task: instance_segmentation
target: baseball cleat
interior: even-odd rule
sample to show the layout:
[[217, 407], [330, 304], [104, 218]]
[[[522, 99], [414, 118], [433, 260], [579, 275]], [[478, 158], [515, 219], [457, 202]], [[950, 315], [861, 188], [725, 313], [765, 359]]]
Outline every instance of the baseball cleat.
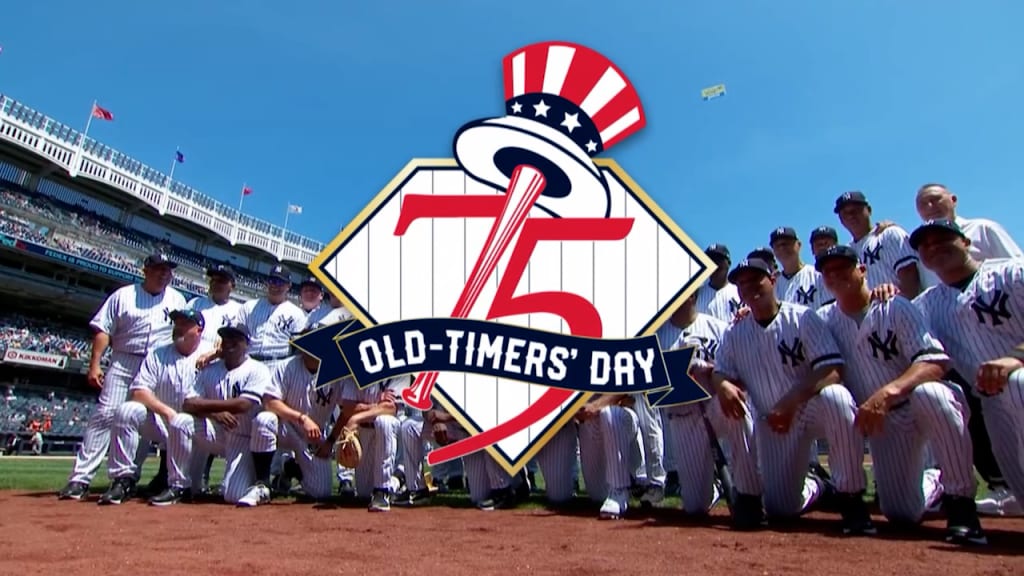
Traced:
[[744, 494], [737, 492], [732, 515], [732, 529], [740, 531], [755, 530], [766, 526], [766, 517], [761, 496], [757, 495]]
[[844, 535], [854, 536], [863, 535], [876, 535], [877, 531], [870, 517], [870, 513], [862, 491], [857, 493], [836, 493], [842, 519], [842, 531]]
[[347, 479], [341, 481], [338, 488], [338, 493], [339, 497], [346, 499], [354, 498], [356, 493], [354, 485], [352, 481]]
[[159, 494], [154, 496], [149, 500], [149, 504], [155, 506], [169, 506], [184, 501], [190, 501], [191, 490], [177, 487], [169, 487]]
[[1024, 516], [1024, 508], [1013, 493], [1006, 488], [998, 488], [993, 490], [984, 498], [976, 501], [978, 513], [986, 516], [1009, 517], [1019, 517]]
[[616, 489], [611, 492], [602, 505], [599, 514], [599, 519], [606, 520], [614, 520], [621, 519], [625, 513], [628, 507], [629, 489]]
[[494, 500], [490, 498], [487, 498], [477, 503], [476, 506], [479, 510], [484, 511], [491, 511], [495, 510], [495, 504]]
[[665, 491], [664, 486], [653, 484], [647, 487], [641, 495], [639, 499], [643, 508], [651, 508], [663, 502], [665, 497]]
[[255, 507], [262, 504], [268, 504], [271, 500], [271, 493], [269, 488], [263, 483], [257, 483], [248, 489], [246, 493], [235, 503], [239, 507]]
[[966, 545], [985, 545], [989, 542], [980, 524], [975, 501], [969, 497], [957, 496], [945, 496], [943, 500], [947, 513], [947, 527], [945, 541], [952, 543]]
[[386, 512], [390, 510], [390, 495], [386, 490], [374, 489], [368, 509], [371, 512]]
[[62, 490], [58, 492], [58, 500], [71, 500], [82, 501], [88, 496], [89, 490], [89, 485], [79, 482], [69, 482]]
[[406, 490], [396, 495], [392, 503], [397, 506], [408, 507], [420, 505], [428, 503], [431, 497], [429, 489], [423, 489], [412, 491]]
[[135, 483], [133, 479], [129, 478], [115, 478], [106, 492], [99, 498], [98, 505], [118, 505], [133, 497], [135, 493]]

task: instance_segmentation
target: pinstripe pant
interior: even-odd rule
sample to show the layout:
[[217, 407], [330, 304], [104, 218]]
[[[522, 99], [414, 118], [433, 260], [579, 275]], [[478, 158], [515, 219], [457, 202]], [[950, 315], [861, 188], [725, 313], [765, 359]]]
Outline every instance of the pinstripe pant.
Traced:
[[375, 489], [391, 491], [391, 479], [394, 471], [400, 421], [392, 415], [377, 415], [369, 425], [358, 427], [358, 434], [363, 454], [354, 474], [356, 493], [360, 496], [367, 496]]
[[991, 439], [993, 452], [1009, 488], [1019, 499], [1024, 497], [1024, 368], [1011, 373], [1006, 390], [995, 396], [982, 396], [980, 400], [985, 417], [985, 423]]
[[[423, 476], [423, 464], [427, 446], [434, 443], [432, 428], [425, 425], [423, 420], [410, 418], [402, 422], [400, 436], [403, 464], [406, 474], [406, 484], [410, 492], [426, 488]], [[512, 486], [512, 479], [486, 451], [482, 450], [465, 456], [461, 460], [464, 467], [468, 491], [472, 502], [477, 504], [487, 499], [492, 491]], [[467, 438], [469, 434], [453, 423], [446, 423], [448, 438], [453, 442]]]
[[279, 450], [292, 453], [302, 473], [301, 485], [307, 495], [315, 499], [323, 499], [331, 496], [332, 482], [332, 464], [330, 459], [315, 457], [315, 447], [311, 450], [303, 431], [290, 422], [281, 423], [277, 415], [268, 411], [262, 411], [256, 417], [253, 423], [251, 448], [253, 452], [270, 452]]
[[638, 484], [664, 486], [667, 478], [664, 457], [664, 432], [661, 411], [651, 407], [645, 395], [640, 395], [636, 399], [633, 409], [638, 418], [638, 428], [637, 433], [642, 451], [642, 459], [637, 463], [634, 474]]
[[77, 453], [73, 469], [69, 477], [69, 482], [91, 483], [104, 457], [108, 454], [110, 443], [110, 432], [117, 409], [128, 399], [130, 385], [136, 377], [144, 358], [124, 353], [112, 353], [111, 362], [105, 374], [97, 405], [88, 421], [82, 442]]
[[631, 484], [631, 474], [641, 460], [641, 445], [636, 441], [639, 424], [637, 415], [633, 410], [620, 406], [611, 406], [603, 409], [593, 418], [578, 424], [578, 434], [582, 472], [587, 493], [591, 500], [599, 502], [604, 501], [614, 490], [627, 490]]
[[168, 485], [182, 488], [191, 488], [197, 469], [200, 475], [205, 465], [206, 454], [214, 454], [225, 458], [225, 471], [222, 485], [224, 501], [235, 504], [255, 482], [255, 469], [250, 447], [252, 440], [250, 436], [240, 435], [225, 429], [211, 420], [180, 412], [171, 420], [168, 432]]
[[538, 453], [536, 457], [540, 471], [544, 479], [546, 500], [554, 504], [566, 502], [572, 498], [574, 490], [574, 481], [579, 477], [580, 461], [582, 456], [578, 441], [578, 423], [574, 420], [570, 420], [560, 429]]
[[166, 420], [149, 411], [142, 403], [128, 400], [117, 409], [111, 429], [113, 440], [108, 461], [108, 474], [110, 479], [130, 477], [138, 480], [142, 463], [148, 451], [148, 445], [140, 446], [140, 438], [166, 447], [168, 434]]

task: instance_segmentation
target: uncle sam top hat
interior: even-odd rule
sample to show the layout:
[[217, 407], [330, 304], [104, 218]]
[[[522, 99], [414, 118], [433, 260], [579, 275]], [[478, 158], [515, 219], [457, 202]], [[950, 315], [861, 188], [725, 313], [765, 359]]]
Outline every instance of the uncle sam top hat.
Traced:
[[453, 147], [455, 159], [471, 178], [505, 191], [516, 166], [531, 165], [544, 175], [547, 184], [535, 204], [554, 217], [607, 217], [611, 214], [608, 186], [591, 157], [609, 149], [645, 126], [646, 118], [635, 88], [620, 70], [604, 56], [589, 48], [568, 42], [550, 41], [529, 45], [506, 56], [503, 61], [506, 116], [477, 120], [464, 125], [456, 134]]

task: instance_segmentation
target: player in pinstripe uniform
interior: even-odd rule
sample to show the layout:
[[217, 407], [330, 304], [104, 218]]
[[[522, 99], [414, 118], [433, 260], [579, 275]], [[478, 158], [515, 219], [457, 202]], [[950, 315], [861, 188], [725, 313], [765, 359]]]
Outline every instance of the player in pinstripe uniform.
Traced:
[[328, 306], [320, 306], [308, 314], [305, 330], [314, 330], [329, 325], [349, 320], [353, 318], [352, 314], [344, 307], [340, 299], [336, 297], [333, 293], [328, 292]]
[[[545, 445], [537, 454], [536, 458], [541, 474], [544, 479], [544, 489], [545, 497], [549, 505], [556, 507], [564, 505], [572, 499], [576, 492], [575, 482], [579, 476], [581, 450], [579, 444], [578, 420], [572, 419], [565, 423], [561, 429], [549, 439]], [[638, 434], [635, 438], [639, 460], [640, 448], [640, 439]]]
[[[422, 468], [427, 441], [441, 446], [467, 438], [469, 433], [445, 410], [436, 407], [422, 413], [422, 417], [410, 417], [403, 421], [400, 427], [400, 440], [407, 489], [396, 497], [395, 505], [412, 506], [429, 501], [430, 495], [425, 483]], [[529, 495], [529, 485], [522, 481], [523, 473], [516, 478], [511, 477], [486, 451], [482, 450], [462, 457], [467, 477], [470, 499], [481, 510], [512, 508]]]
[[307, 321], [307, 315], [301, 308], [287, 299], [291, 284], [290, 274], [283, 266], [277, 265], [270, 270], [266, 296], [246, 302], [242, 307], [239, 321], [248, 328], [252, 342], [250, 349], [251, 358], [266, 363], [271, 363], [285, 359], [292, 353], [290, 341], [305, 328]]
[[938, 276], [942, 283], [929, 289], [915, 300], [953, 360], [954, 367], [975, 389], [979, 395], [994, 454], [1013, 494], [1024, 494], [1024, 369], [1017, 351], [1024, 339], [1024, 259], [1019, 258], [978, 261], [971, 256], [969, 249], [970, 240], [953, 220], [928, 221], [915, 230], [910, 239], [911, 246], [918, 251], [924, 264]]
[[825, 251], [829, 248], [838, 244], [838, 233], [834, 228], [827, 226], [819, 226], [811, 232], [809, 239], [812, 255], [816, 257]]
[[920, 293], [923, 287], [922, 280], [918, 267], [918, 256], [910, 247], [908, 242], [909, 236], [905, 230], [895, 225], [880, 229], [872, 226], [871, 220], [872, 210], [864, 194], [857, 190], [840, 195], [835, 201], [834, 212], [853, 238], [850, 245], [857, 250], [861, 260], [867, 266], [867, 281], [870, 288], [889, 283], [899, 286], [901, 293], [912, 299]]
[[313, 276], [308, 276], [299, 284], [300, 308], [306, 313], [308, 318], [322, 308], [323, 303], [324, 291], [318, 280]]
[[113, 441], [108, 466], [111, 485], [99, 500], [99, 504], [120, 504], [134, 496], [139, 470], [135, 461], [141, 440], [159, 443], [166, 451], [168, 422], [181, 410], [186, 393], [193, 389], [197, 373], [195, 362], [197, 356], [211, 348], [202, 335], [205, 325], [203, 314], [192, 310], [176, 310], [169, 315], [173, 323], [173, 343], [159, 347], [148, 354], [130, 388], [130, 399], [118, 408], [112, 426]]
[[[109, 447], [111, 425], [117, 409], [127, 399], [130, 385], [135, 378], [145, 357], [150, 351], [171, 342], [172, 329], [169, 315], [171, 311], [183, 309], [186, 303], [182, 294], [170, 286], [176, 265], [163, 254], [150, 255], [144, 262], [143, 282], [118, 288], [103, 303], [90, 322], [90, 327], [94, 332], [92, 352], [87, 378], [90, 385], [100, 389], [98, 405], [90, 417], [67, 484], [58, 494], [59, 499], [81, 500], [87, 496], [89, 486]], [[112, 350], [110, 365], [105, 376], [100, 366], [100, 360], [108, 347]], [[139, 456], [141, 462], [146, 454], [142, 451]]]
[[360, 496], [370, 495], [369, 511], [374, 512], [389, 511], [392, 494], [392, 477], [394, 472], [400, 422], [397, 417], [396, 399], [400, 394], [401, 389], [409, 384], [409, 376], [403, 376], [372, 384], [360, 390], [352, 379], [345, 379], [341, 390], [342, 414], [332, 429], [329, 441], [333, 447], [344, 428], [357, 432], [363, 451], [363, 456], [355, 472], [355, 482], [356, 494]]
[[[942, 184], [929, 183], [918, 189], [915, 201], [917, 211], [922, 220], [946, 219], [955, 221], [970, 241], [968, 249], [974, 259], [980, 261], [996, 258], [1013, 258], [1024, 257], [1024, 253], [1019, 246], [999, 223], [983, 218], [964, 218], [956, 214], [958, 198]], [[978, 502], [979, 512], [986, 515], [1005, 516], [1024, 516], [1024, 506], [1009, 490], [993, 453], [984, 420], [984, 413], [978, 397], [968, 388], [967, 399], [971, 409], [970, 430], [974, 446], [974, 460], [976, 468], [989, 486], [989, 494]], [[936, 277], [932, 285], [940, 283]], [[933, 272], [925, 270], [934, 277]]]
[[[919, 524], [927, 508], [942, 496], [949, 511], [947, 540], [963, 543], [985, 543], [973, 499], [978, 487], [973, 472], [970, 436], [967, 429], [969, 413], [962, 390], [957, 385], [941, 381], [950, 361], [941, 344], [930, 332], [922, 312], [902, 296], [885, 301], [872, 301], [865, 279], [866, 270], [853, 247], [837, 245], [817, 258], [816, 266], [838, 299], [818, 311], [839, 346], [846, 361], [845, 383], [859, 405], [856, 423], [870, 443], [881, 511], [891, 522]], [[941, 484], [925, 474], [925, 445], [930, 442], [941, 471]]]
[[[721, 495], [719, 483], [715, 479], [715, 470], [710, 440], [702, 420], [702, 405], [684, 405], [662, 408], [663, 418], [666, 424], [666, 439], [674, 438], [675, 459], [681, 474], [680, 483], [683, 510], [689, 515], [704, 516], [717, 502]], [[711, 390], [711, 374], [716, 353], [728, 324], [705, 314], [697, 313], [695, 294], [685, 301], [673, 314], [669, 322], [657, 332], [660, 341], [673, 343], [665, 349], [674, 349], [691, 346], [695, 349], [690, 374], [706, 389]], [[723, 446], [730, 454], [730, 466], [737, 492], [751, 494], [760, 493], [760, 482], [754, 449], [753, 423], [748, 406], [743, 418], [736, 420], [725, 418], [717, 401], [712, 399], [704, 408]], [[745, 518], [734, 518], [739, 526]]]
[[731, 259], [729, 250], [724, 244], [712, 244], [705, 249], [705, 253], [717, 266], [707, 283], [699, 288], [697, 301], [698, 311], [705, 313], [726, 322], [731, 322], [741, 305], [738, 293], [735, 285], [728, 281], [728, 276]]
[[275, 364], [271, 370], [270, 383], [263, 397], [265, 409], [257, 415], [253, 428], [253, 459], [266, 459], [265, 453], [271, 456], [280, 448], [295, 454], [295, 461], [299, 469], [297, 475], [306, 496], [320, 501], [331, 495], [333, 473], [330, 459], [332, 446], [321, 433], [327, 426], [333, 411], [340, 403], [344, 380], [338, 380], [318, 388], [315, 384], [320, 361], [306, 353], [301, 352], [288, 360]]
[[[713, 377], [714, 387], [725, 414], [738, 420], [747, 414], [744, 400], [748, 394], [758, 419], [755, 423], [756, 443], [764, 491], [763, 502], [769, 518], [793, 517], [805, 511], [822, 493], [824, 486], [808, 477], [806, 459], [812, 438], [825, 436], [830, 446], [829, 461], [846, 534], [866, 534], [874, 531], [864, 500], [863, 437], [854, 425], [855, 405], [850, 392], [841, 385], [843, 359], [826, 326], [811, 308], [778, 301], [774, 293], [774, 275], [769, 264], [761, 260], [744, 260], [730, 274], [730, 281], [735, 283], [750, 313], [727, 330], [719, 347]], [[745, 495], [736, 501], [755, 502], [758, 495]]]
[[806, 264], [801, 260], [800, 253], [802, 245], [794, 229], [790, 227], [779, 227], [770, 234], [770, 246], [782, 269], [776, 278], [776, 295], [779, 300], [807, 306], [816, 309], [834, 300], [834, 298], [823, 283], [821, 275], [812, 265]]
[[181, 411], [171, 419], [168, 439], [170, 488], [166, 500], [150, 502], [160, 505], [172, 504], [180, 500], [190, 488], [197, 469], [203, 463], [192, 456], [194, 449], [224, 457], [226, 462], [223, 483], [223, 497], [226, 502], [249, 507], [269, 502], [271, 495], [267, 484], [256, 479], [269, 477], [270, 459], [255, 459], [252, 455], [252, 424], [270, 380], [269, 371], [265, 365], [248, 357], [250, 335], [244, 323], [218, 329], [221, 340], [221, 358], [200, 371], [193, 390], [187, 394]]

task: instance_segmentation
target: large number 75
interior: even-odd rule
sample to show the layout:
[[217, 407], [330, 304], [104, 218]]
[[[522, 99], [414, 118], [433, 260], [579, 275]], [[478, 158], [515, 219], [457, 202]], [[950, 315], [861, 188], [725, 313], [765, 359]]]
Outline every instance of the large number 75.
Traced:
[[[560, 291], [537, 292], [513, 296], [538, 241], [612, 241], [625, 239], [633, 225], [633, 218], [526, 218], [519, 240], [512, 247], [508, 263], [486, 316], [488, 320], [517, 315], [548, 313], [563, 318], [573, 335], [598, 338], [602, 336], [602, 322], [600, 314], [593, 304], [579, 295]], [[408, 195], [404, 198], [395, 235], [402, 236], [414, 221], [421, 219], [456, 218], [498, 218], [505, 204], [503, 195]], [[525, 429], [559, 408], [574, 393], [569, 390], [550, 388], [529, 407], [511, 419], [471, 437], [430, 452], [428, 462], [433, 464], [461, 457], [492, 445]], [[436, 378], [435, 374], [420, 374], [413, 387], [423, 387], [414, 391], [423, 401], [421, 408], [430, 406], [429, 395]]]

